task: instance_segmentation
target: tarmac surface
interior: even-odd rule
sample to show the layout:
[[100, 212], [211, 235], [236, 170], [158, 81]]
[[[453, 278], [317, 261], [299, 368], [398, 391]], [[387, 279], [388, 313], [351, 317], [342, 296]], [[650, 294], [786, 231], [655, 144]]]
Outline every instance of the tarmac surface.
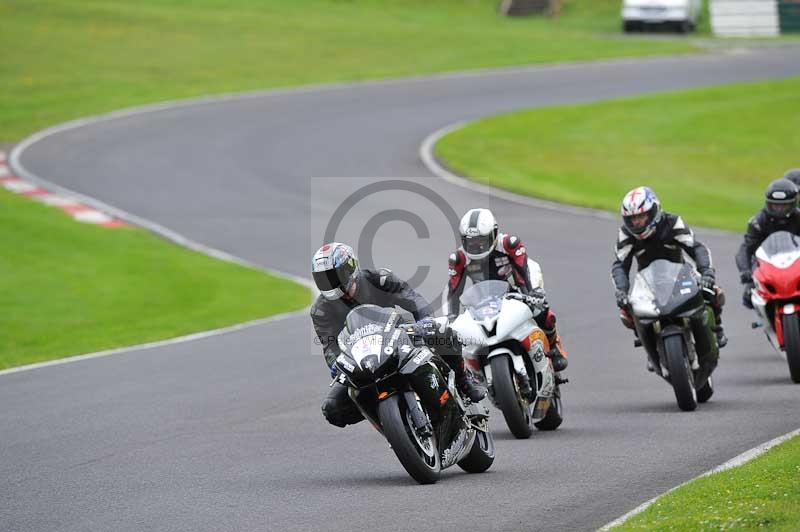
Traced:
[[182, 344], [0, 376], [0, 528], [11, 531], [82, 530], [396, 530], [593, 530], [650, 498], [754, 446], [800, 426], [800, 388], [790, 383], [787, 366], [750, 324], [754, 317], [741, 306], [733, 258], [740, 236], [701, 230], [697, 233], [713, 252], [720, 282], [730, 295], [724, 319], [730, 339], [715, 375], [717, 394], [692, 414], [678, 411], [670, 386], [645, 371], [644, 355], [617, 319], [609, 273], [618, 222], [588, 215], [533, 208], [485, 196], [432, 176], [419, 160], [418, 147], [428, 134], [450, 123], [520, 108], [590, 101], [675, 89], [800, 75], [800, 56], [796, 48], [768, 48], [703, 55], [516, 69], [266, 93], [127, 116], [63, 131], [35, 142], [22, 153], [21, 165], [37, 175], [156, 222], [190, 238], [264, 266], [308, 277], [310, 258], [327, 234], [356, 245], [364, 263], [392, 268], [434, 300], [446, 282], [448, 254], [455, 248], [452, 219], [474, 205], [493, 208], [503, 230], [518, 234], [542, 266], [549, 295], [570, 357], [569, 384], [564, 387], [565, 421], [559, 430], [515, 441], [497, 410], [492, 410], [498, 457], [489, 472], [472, 476], [451, 468], [435, 486], [416, 486], [383, 440], [366, 422], [343, 430], [327, 425], [318, 408], [330, 382], [307, 317], [292, 317], [238, 332]]

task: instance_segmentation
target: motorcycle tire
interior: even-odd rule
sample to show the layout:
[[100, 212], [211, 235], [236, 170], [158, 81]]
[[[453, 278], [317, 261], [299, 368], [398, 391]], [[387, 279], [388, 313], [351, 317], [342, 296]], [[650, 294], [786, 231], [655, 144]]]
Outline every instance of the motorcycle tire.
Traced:
[[692, 411], [696, 409], [697, 405], [697, 393], [695, 388], [693, 374], [689, 362], [683, 337], [678, 335], [664, 337], [664, 347], [666, 356], [670, 379], [679, 408], [684, 411]]
[[491, 433], [488, 429], [488, 420], [485, 424], [487, 431], [476, 430], [476, 434], [471, 448], [468, 454], [457, 463], [460, 468], [468, 473], [481, 473], [487, 470], [493, 463], [495, 456], [495, 450], [493, 437]]
[[698, 403], [704, 403], [708, 401], [712, 396], [714, 392], [712, 377], [710, 375], [707, 379], [705, 384], [696, 390], [697, 398]]
[[494, 391], [494, 397], [505, 418], [508, 428], [517, 439], [528, 439], [533, 432], [530, 413], [521, 403], [519, 393], [515, 385], [511, 362], [507, 356], [497, 356], [490, 359], [490, 363], [492, 374], [492, 384]]
[[787, 314], [782, 317], [782, 322], [785, 354], [789, 368], [791, 379], [794, 383], [800, 383], [800, 319], [797, 314]]
[[378, 415], [385, 437], [389, 442], [395, 454], [409, 475], [421, 484], [434, 484], [438, 479], [441, 472], [441, 459], [435, 435], [430, 437], [433, 448], [432, 456], [427, 456], [414, 435], [408, 416], [403, 411], [407, 410], [406, 406], [398, 395], [392, 395], [378, 404]]
[[551, 404], [545, 416], [539, 421], [534, 424], [537, 429], [543, 431], [550, 431], [555, 430], [563, 423], [563, 410], [559, 388], [556, 388]]

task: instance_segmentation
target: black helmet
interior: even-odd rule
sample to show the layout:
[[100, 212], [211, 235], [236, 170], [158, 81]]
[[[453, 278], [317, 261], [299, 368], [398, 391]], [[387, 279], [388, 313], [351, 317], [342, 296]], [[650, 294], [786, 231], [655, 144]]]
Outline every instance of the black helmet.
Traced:
[[775, 220], [780, 220], [789, 218], [793, 213], [797, 206], [798, 188], [793, 182], [786, 179], [781, 179], [771, 182], [766, 191], [765, 196], [766, 203], [765, 207], [768, 216]]
[[800, 168], [796, 168], [788, 170], [784, 175], [783, 178], [784, 179], [791, 181], [800, 189]]

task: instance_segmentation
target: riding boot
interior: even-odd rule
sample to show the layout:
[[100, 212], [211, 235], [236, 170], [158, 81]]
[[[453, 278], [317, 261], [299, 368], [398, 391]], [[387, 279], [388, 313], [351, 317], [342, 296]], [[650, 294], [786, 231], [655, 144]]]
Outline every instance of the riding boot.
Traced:
[[455, 382], [459, 389], [465, 396], [469, 398], [471, 402], [476, 403], [483, 399], [486, 395], [486, 389], [481, 385], [474, 382], [471, 376], [466, 370], [463, 358], [460, 359], [460, 360], [451, 366], [455, 373]]
[[728, 339], [723, 330], [721, 316], [715, 313], [716, 323], [714, 329], [717, 339], [719, 348], [721, 348], [726, 346], [728, 342]]
[[712, 304], [712, 309], [714, 313], [715, 323], [714, 331], [718, 341], [718, 347], [722, 348], [728, 343], [728, 339], [724, 332], [722, 325], [722, 320], [721, 316], [723, 307], [725, 303], [725, 295], [721, 288], [715, 286], [715, 292]]
[[554, 372], [563, 372], [568, 366], [567, 354], [561, 342], [561, 339], [554, 327], [554, 329], [546, 334], [550, 347], [550, 351], [545, 355], [550, 358]]

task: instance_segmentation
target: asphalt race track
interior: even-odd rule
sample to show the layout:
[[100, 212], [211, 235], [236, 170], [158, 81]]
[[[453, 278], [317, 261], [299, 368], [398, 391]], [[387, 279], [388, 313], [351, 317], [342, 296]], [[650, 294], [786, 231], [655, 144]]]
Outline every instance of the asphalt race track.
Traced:
[[[281, 530], [587, 530], [596, 528], [652, 497], [764, 441], [800, 427], [800, 386], [791, 385], [785, 362], [774, 354], [741, 305], [733, 258], [739, 240], [735, 235], [698, 231], [710, 247], [729, 300], [725, 315], [730, 344], [722, 353], [713, 400], [693, 413], [678, 412], [670, 387], [645, 371], [644, 356], [617, 320], [609, 276], [616, 221], [537, 209], [482, 196], [429, 175], [416, 150], [426, 135], [450, 123], [517, 108], [604, 99], [654, 91], [800, 75], [798, 48], [774, 48], [735, 53], [550, 67], [274, 93], [130, 116], [66, 131], [37, 142], [21, 155], [24, 167], [38, 175], [161, 224], [198, 241], [268, 267], [304, 276], [327, 223], [348, 194], [371, 182], [381, 184], [347, 213], [335, 234], [338, 240], [369, 243], [374, 232], [374, 261], [410, 278], [420, 266], [432, 268], [420, 289], [433, 299], [445, 284], [447, 255], [455, 246], [446, 213], [489, 204], [507, 230], [517, 232], [542, 265], [549, 294], [571, 357], [570, 382], [564, 389], [566, 421], [560, 430], [514, 441], [497, 410], [492, 421], [497, 441], [497, 459], [487, 474], [469, 476], [456, 468], [446, 471], [437, 486], [418, 486], [409, 478], [383, 439], [366, 423], [342, 430], [326, 424], [318, 407], [330, 381], [305, 315], [205, 340], [2, 376], [0, 387], [0, 529], [11, 531], [156, 530], [160, 531]], [[376, 178], [412, 177], [419, 188], [408, 191]], [[410, 225], [416, 216], [429, 228], [418, 236]]]

